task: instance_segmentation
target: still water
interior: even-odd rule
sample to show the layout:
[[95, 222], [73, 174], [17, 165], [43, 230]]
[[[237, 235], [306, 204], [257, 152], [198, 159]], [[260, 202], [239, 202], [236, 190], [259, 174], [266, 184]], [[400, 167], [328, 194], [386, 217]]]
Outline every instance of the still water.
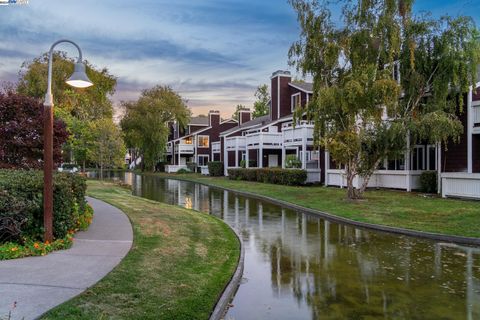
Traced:
[[244, 277], [225, 319], [444, 319], [480, 319], [480, 248], [469, 247], [361, 229], [350, 225], [335, 223], [319, 217], [296, 211], [265, 201], [261, 201], [231, 192], [190, 182], [124, 173], [105, 172], [105, 178], [121, 179], [125, 183], [131, 184], [134, 194], [151, 199], [209, 213], [223, 220], [239, 232], [245, 249], [245, 262]]

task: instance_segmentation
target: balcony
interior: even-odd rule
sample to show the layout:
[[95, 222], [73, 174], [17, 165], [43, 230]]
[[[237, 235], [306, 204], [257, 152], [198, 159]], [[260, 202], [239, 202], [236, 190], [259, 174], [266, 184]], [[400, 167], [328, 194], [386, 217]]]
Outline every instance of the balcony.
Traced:
[[225, 147], [227, 151], [234, 150], [245, 150], [246, 148], [246, 137], [242, 136], [238, 136], [234, 137], [226, 138], [225, 145]]
[[194, 146], [191, 139], [190, 140], [182, 139], [176, 146], [176, 153], [185, 154], [193, 154], [194, 152]]
[[302, 121], [294, 127], [292, 123], [285, 124], [282, 126], [283, 138], [283, 142], [286, 147], [293, 146], [302, 145], [304, 140], [307, 145], [313, 145], [314, 125], [306, 121]]
[[278, 149], [282, 149], [282, 133], [274, 132], [259, 132], [255, 133], [252, 133], [245, 136], [246, 140], [246, 144], [248, 148], [255, 149], [263, 148]]
[[221, 151], [221, 143], [219, 142], [212, 142], [212, 152], [215, 153], [220, 153]]

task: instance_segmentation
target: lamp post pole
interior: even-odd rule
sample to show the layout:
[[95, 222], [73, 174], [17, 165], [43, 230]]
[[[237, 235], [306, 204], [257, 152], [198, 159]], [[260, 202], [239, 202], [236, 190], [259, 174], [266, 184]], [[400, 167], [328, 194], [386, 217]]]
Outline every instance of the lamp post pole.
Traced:
[[43, 198], [44, 220], [44, 241], [52, 242], [53, 238], [53, 106], [54, 108], [51, 86], [52, 88], [52, 70], [53, 50], [58, 44], [66, 42], [72, 44], [78, 49], [79, 55], [77, 62], [75, 65], [74, 73], [67, 83], [76, 87], [87, 87], [92, 85], [85, 73], [85, 67], [82, 62], [82, 53], [80, 47], [72, 41], [68, 40], [59, 40], [52, 45], [49, 52], [47, 91], [45, 96], [44, 107], [44, 164], [43, 168], [44, 174], [44, 191]]

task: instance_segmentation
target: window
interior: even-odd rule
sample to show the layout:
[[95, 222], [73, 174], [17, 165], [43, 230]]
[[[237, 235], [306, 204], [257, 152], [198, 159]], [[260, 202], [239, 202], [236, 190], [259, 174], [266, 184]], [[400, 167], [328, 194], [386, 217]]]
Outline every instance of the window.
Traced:
[[198, 147], [201, 148], [208, 148], [209, 146], [209, 136], [201, 135], [199, 135], [198, 138]]
[[197, 165], [200, 166], [207, 166], [207, 165], [209, 161], [209, 155], [198, 155], [198, 160]]
[[383, 168], [387, 167], [385, 168], [388, 170], [404, 170], [405, 168], [405, 163], [404, 158], [403, 156], [398, 158], [392, 159], [388, 159], [386, 162], [386, 166], [384, 163]]
[[182, 143], [185, 144], [189, 144], [190, 146], [193, 142], [192, 137], [188, 137], [184, 139], [183, 139]]
[[301, 93], [296, 93], [291, 96], [291, 109], [292, 113], [299, 105], [300, 107], [301, 101]]
[[244, 161], [246, 160], [246, 152], [242, 152], [241, 156], [241, 160]]
[[436, 149], [435, 145], [428, 145], [427, 148], [427, 170], [436, 170]]
[[411, 170], [425, 170], [425, 159], [424, 154], [425, 146], [414, 146], [412, 150], [411, 157]]

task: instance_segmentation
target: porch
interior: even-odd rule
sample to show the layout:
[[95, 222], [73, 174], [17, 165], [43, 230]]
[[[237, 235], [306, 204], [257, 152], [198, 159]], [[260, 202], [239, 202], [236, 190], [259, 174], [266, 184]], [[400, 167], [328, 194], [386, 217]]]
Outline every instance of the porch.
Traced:
[[442, 197], [457, 197], [475, 199], [480, 199], [480, 173], [454, 172], [450, 172], [448, 173], [442, 173], [441, 175]]

